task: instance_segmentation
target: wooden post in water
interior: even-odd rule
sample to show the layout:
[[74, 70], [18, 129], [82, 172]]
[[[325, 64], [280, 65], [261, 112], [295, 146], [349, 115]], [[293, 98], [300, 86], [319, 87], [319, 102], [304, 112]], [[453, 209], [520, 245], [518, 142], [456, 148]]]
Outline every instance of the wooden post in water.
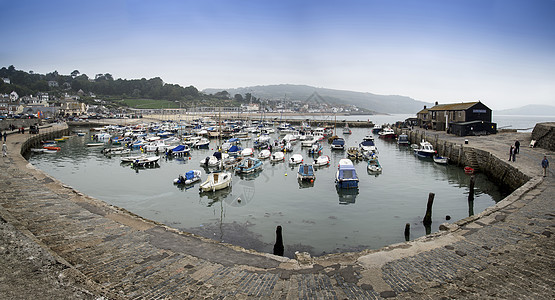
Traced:
[[474, 192], [475, 176], [473, 175], [471, 175], [470, 178], [469, 190], [468, 201], [473, 201], [474, 199]]
[[425, 216], [423, 220], [423, 224], [426, 226], [427, 225], [431, 225], [432, 221], [432, 207], [435, 195], [434, 193], [429, 193], [429, 195], [427, 203], [427, 207]]
[[410, 240], [410, 223], [406, 223], [405, 228], [404, 234], [405, 236], [405, 240], [408, 241]]

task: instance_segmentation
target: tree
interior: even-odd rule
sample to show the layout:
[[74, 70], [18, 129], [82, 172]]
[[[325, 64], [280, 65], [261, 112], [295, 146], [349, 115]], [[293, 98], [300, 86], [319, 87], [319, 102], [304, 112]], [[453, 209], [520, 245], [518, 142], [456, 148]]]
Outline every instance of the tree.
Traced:
[[240, 94], [235, 94], [234, 99], [237, 101], [242, 102], [243, 100], [243, 96]]
[[71, 72], [71, 77], [74, 78], [80, 75], [80, 72], [77, 70], [75, 70]]
[[105, 75], [104, 73], [104, 78], [107, 80], [112, 81], [114, 80], [111, 74], [107, 73]]

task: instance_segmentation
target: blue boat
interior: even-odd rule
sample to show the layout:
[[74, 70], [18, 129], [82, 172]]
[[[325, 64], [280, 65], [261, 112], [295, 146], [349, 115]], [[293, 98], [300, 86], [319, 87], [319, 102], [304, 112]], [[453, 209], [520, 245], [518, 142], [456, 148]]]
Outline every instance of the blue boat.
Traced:
[[166, 153], [167, 156], [186, 156], [190, 155], [190, 147], [185, 145], [179, 145], [169, 150]]
[[242, 150], [242, 148], [237, 146], [238, 145], [234, 145], [232, 146], [228, 149], [227, 153], [231, 155], [238, 155]]
[[351, 160], [347, 159], [341, 159], [339, 162], [339, 166], [336, 173], [336, 177], [335, 181], [338, 188], [358, 188], [358, 184], [359, 180], [355, 169], [353, 164]]
[[234, 169], [236, 173], [241, 174], [246, 174], [253, 173], [262, 169], [262, 161], [258, 159], [250, 157], [247, 157], [247, 158], [240, 162]]
[[313, 181], [315, 178], [313, 166], [309, 164], [301, 164], [299, 167], [297, 174], [297, 179], [301, 180], [302, 181]]
[[341, 138], [337, 138], [332, 141], [331, 149], [334, 150], [344, 150], [345, 148], [345, 140]]

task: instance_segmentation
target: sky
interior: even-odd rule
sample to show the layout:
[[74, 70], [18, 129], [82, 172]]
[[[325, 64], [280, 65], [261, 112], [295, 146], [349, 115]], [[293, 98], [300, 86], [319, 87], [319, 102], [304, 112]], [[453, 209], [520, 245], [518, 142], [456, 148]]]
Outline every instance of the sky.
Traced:
[[187, 0], [133, 1], [129, 0], [61, 1], [0, 0], [1, 24], [0, 68], [14, 65], [16, 69], [44, 74], [56, 71], [67, 76], [75, 69], [93, 78], [97, 74], [111, 73], [114, 78], [133, 79], [160, 77], [167, 83], [194, 86], [198, 89], [213, 88], [225, 89], [260, 85], [297, 84], [386, 95], [401, 95], [427, 102], [454, 103], [480, 100], [494, 110], [518, 107], [529, 104], [555, 105], [555, 0], [364, 0], [360, 1], [294, 0], [269, 1], [261, 0]]

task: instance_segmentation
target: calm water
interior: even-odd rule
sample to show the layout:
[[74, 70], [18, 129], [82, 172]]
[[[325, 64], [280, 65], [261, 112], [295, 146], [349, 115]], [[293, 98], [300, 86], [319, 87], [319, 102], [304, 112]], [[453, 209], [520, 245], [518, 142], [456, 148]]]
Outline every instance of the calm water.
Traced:
[[[120, 163], [119, 156], [109, 158], [100, 153], [101, 148], [88, 148], [84, 145], [91, 140], [89, 136], [81, 137], [74, 136], [61, 145], [60, 153], [31, 155], [30, 162], [60, 180], [82, 192], [145, 217], [185, 231], [264, 252], [271, 252], [275, 238], [275, 227], [282, 224], [287, 257], [292, 255], [296, 250], [309, 252], [314, 255], [381, 247], [390, 244], [404, 241], [404, 228], [406, 223], [411, 223], [411, 239], [424, 235], [426, 230], [421, 224], [429, 192], [435, 192], [432, 231], [436, 231], [447, 215], [453, 217], [449, 223], [479, 212], [506, 196], [484, 176], [478, 175], [476, 181], [476, 199], [471, 207], [467, 200], [469, 178], [459, 167], [440, 165], [416, 158], [408, 147], [399, 147], [395, 142], [375, 139], [384, 173], [377, 176], [366, 173], [366, 162], [355, 163], [360, 180], [358, 193], [336, 191], [334, 176], [339, 159], [345, 157], [345, 152], [332, 152], [325, 141], [323, 153], [331, 157], [331, 166], [317, 170], [313, 186], [300, 186], [296, 178], [296, 170], [283, 163], [273, 165], [267, 160], [261, 173], [245, 177], [234, 175], [232, 188], [218, 192], [199, 194], [198, 183], [190, 189], [182, 189], [171, 182], [178, 174], [194, 169], [202, 170], [204, 179], [209, 171], [200, 167], [199, 161], [212, 154], [214, 150], [193, 150], [191, 158], [162, 160], [157, 168], [136, 170]], [[347, 146], [356, 146], [370, 130], [354, 128], [352, 135], [345, 136]], [[293, 153], [301, 153], [306, 163], [313, 161], [298, 142]], [[242, 143], [243, 147], [250, 146], [251, 141]], [[217, 144], [212, 141], [211, 148]]]

